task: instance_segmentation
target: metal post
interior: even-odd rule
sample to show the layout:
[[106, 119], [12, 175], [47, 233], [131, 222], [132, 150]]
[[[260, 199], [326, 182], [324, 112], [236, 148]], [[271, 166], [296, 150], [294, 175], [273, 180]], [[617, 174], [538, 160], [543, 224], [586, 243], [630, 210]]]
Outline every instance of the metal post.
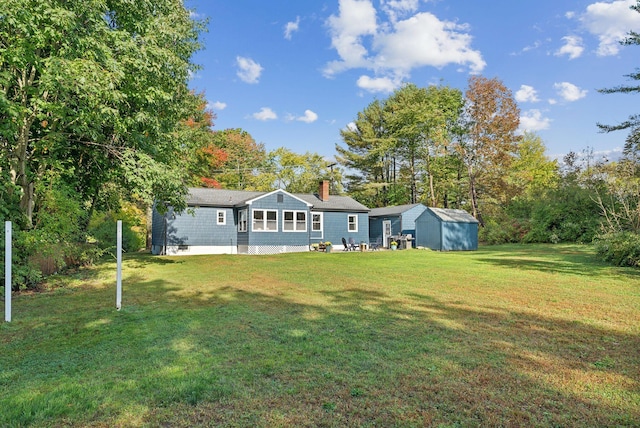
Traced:
[[122, 221], [118, 219], [117, 224], [117, 246], [116, 250], [117, 254], [117, 279], [116, 302], [116, 307], [118, 311], [121, 309], [122, 297]]
[[12, 224], [10, 221], [6, 221], [5, 224], [5, 322], [11, 322], [11, 318], [12, 278]]

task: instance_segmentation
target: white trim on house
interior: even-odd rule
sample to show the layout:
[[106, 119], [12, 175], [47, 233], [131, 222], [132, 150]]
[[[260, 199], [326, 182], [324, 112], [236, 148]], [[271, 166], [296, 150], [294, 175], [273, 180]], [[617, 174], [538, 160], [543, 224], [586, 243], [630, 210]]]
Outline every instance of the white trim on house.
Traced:
[[[282, 232], [307, 232], [307, 211], [295, 210], [283, 210], [282, 221]], [[293, 214], [293, 218], [287, 223], [287, 214], [289, 213]], [[299, 213], [304, 215], [304, 221], [299, 220], [298, 217]], [[293, 228], [287, 229], [287, 224], [290, 224]], [[303, 225], [302, 229], [298, 228]]]
[[[278, 209], [251, 209], [251, 232], [279, 232], [278, 221]], [[256, 219], [255, 215], [260, 212], [263, 214], [262, 219]], [[275, 219], [269, 219], [269, 213], [275, 213]], [[261, 221], [262, 223], [262, 228], [256, 228], [256, 225]], [[275, 228], [268, 228], [271, 224], [275, 225]]]
[[[358, 215], [356, 214], [348, 214], [347, 219], [347, 228], [348, 232], [354, 232], [354, 233], [358, 232]], [[354, 226], [354, 228], [351, 227]], [[351, 220], [354, 219], [353, 221]]]
[[[322, 212], [317, 212], [311, 211], [311, 217], [312, 215], [311, 224], [311, 231], [312, 233], [316, 232], [323, 233], [324, 229], [324, 213]], [[315, 222], [316, 223], [313, 218], [315, 216], [319, 216], [319, 227], [320, 228], [316, 229], [314, 227]]]
[[276, 190], [270, 192], [259, 196], [244, 202], [244, 204], [249, 205], [256, 201], [276, 193], [281, 193], [285, 194], [298, 201], [304, 203], [307, 207], [311, 207], [314, 205], [284, 190], [280, 189], [276, 189]]
[[248, 214], [249, 210], [247, 209], [241, 209], [243, 210], [238, 210], [238, 223], [237, 228], [238, 232], [247, 232], [248, 230]]
[[226, 210], [216, 210], [216, 224], [219, 225], [226, 225], [226, 214], [227, 214]]
[[[166, 247], [166, 255], [174, 256], [189, 255], [204, 255], [227, 254], [237, 254], [238, 252], [236, 246], [229, 245], [223, 246], [201, 246], [171, 245]], [[158, 248], [154, 248], [152, 252], [154, 254], [160, 254], [162, 250], [162, 246], [153, 246]]]

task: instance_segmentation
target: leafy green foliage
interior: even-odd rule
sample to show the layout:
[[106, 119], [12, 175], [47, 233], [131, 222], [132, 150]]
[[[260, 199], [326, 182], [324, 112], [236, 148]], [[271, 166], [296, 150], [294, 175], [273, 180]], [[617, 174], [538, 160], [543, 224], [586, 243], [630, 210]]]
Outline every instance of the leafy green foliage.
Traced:
[[113, 211], [95, 213], [89, 223], [88, 232], [90, 242], [94, 240], [96, 245], [101, 249], [115, 254], [117, 234], [117, 221], [122, 220], [122, 249], [126, 252], [135, 252], [145, 247], [146, 234], [144, 225], [142, 221], [144, 214], [132, 205], [125, 205], [121, 209]]
[[25, 217], [26, 226], [31, 227], [36, 213], [41, 207], [34, 191], [51, 172], [60, 175], [75, 191], [75, 199], [83, 206], [94, 203], [105, 185], [115, 183], [128, 190], [126, 197], [140, 197], [150, 204], [154, 198], [166, 200], [179, 207], [184, 196], [184, 160], [191, 147], [175, 136], [174, 132], [180, 121], [190, 116], [198, 104], [197, 97], [189, 92], [187, 82], [189, 74], [195, 67], [190, 63], [191, 55], [199, 48], [198, 39], [201, 24], [193, 20], [180, 0], [132, 2], [119, 0], [71, 2], [29, 1], [7, 0], [3, 4], [0, 20], [0, 70], [0, 103], [3, 107], [0, 134], [0, 149], [10, 171], [12, 183], [20, 189], [19, 209]]
[[602, 259], [617, 266], [623, 266], [640, 267], [640, 235], [632, 232], [619, 232], [615, 233], [610, 233], [599, 235], [595, 241], [595, 247], [598, 254]]

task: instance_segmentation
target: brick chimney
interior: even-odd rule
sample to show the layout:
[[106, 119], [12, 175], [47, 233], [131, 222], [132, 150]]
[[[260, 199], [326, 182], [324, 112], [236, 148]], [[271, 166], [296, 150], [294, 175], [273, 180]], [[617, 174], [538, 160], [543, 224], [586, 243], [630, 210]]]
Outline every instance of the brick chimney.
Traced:
[[327, 201], [329, 198], [329, 180], [321, 180], [319, 184], [319, 188], [318, 193], [319, 199], [323, 201]]

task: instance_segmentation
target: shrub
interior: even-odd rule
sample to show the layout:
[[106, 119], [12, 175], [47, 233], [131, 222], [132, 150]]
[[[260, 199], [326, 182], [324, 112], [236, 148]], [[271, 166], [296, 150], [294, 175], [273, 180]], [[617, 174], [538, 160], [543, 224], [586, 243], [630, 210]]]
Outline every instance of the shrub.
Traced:
[[618, 266], [625, 266], [640, 267], [640, 235], [630, 232], [618, 232], [614, 233], [610, 233], [597, 236], [595, 242], [595, 247], [598, 255], [604, 260]]
[[123, 250], [127, 252], [137, 251], [145, 247], [145, 236], [146, 230], [140, 219], [144, 216], [132, 208], [128, 209], [125, 208], [117, 211], [100, 212], [93, 215], [89, 225], [88, 234], [95, 242], [98, 247], [104, 250], [115, 251], [116, 240], [117, 220], [122, 220], [123, 224], [122, 231], [122, 240]]

